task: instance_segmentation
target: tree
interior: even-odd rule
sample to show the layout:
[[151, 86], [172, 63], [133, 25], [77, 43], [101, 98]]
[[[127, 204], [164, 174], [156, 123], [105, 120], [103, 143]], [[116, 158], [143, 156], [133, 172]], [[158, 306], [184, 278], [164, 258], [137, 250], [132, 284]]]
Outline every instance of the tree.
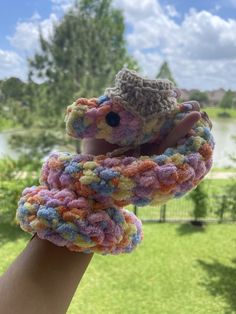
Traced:
[[63, 109], [78, 95], [85, 97], [98, 96], [103, 93], [105, 87], [110, 85], [117, 71], [126, 65], [132, 68], [137, 67], [133, 59], [128, 55], [125, 43], [124, 34], [125, 27], [124, 23], [124, 19], [121, 11], [112, 7], [112, 0], [83, 0], [76, 1], [74, 6], [69, 12], [65, 14], [60, 23], [54, 27], [54, 35], [48, 40], [40, 36], [41, 52], [37, 54], [30, 61], [30, 77], [37, 77], [45, 79], [48, 83], [48, 92], [53, 99], [53, 103], [57, 105], [57, 109]]
[[230, 183], [225, 186], [223, 190], [223, 194], [219, 196], [220, 195], [216, 195], [217, 205], [217, 209], [216, 214], [219, 215], [220, 219], [220, 221], [223, 221], [224, 217], [224, 213], [225, 214], [229, 213], [231, 217], [232, 220], [236, 220], [236, 195], [235, 191], [236, 187], [236, 181], [234, 180], [233, 179]]
[[209, 102], [209, 98], [207, 92], [202, 92], [198, 90], [194, 90], [190, 95], [190, 100], [194, 100], [198, 101], [201, 105], [203, 104], [207, 104]]
[[234, 104], [235, 98], [235, 94], [231, 90], [227, 90], [229, 91], [226, 91], [220, 103], [220, 107], [224, 110], [232, 108]]
[[[121, 11], [116, 9], [112, 5], [112, 0], [81, 0], [75, 2], [74, 7], [63, 16], [59, 24], [54, 25], [54, 31], [50, 39], [45, 39], [41, 34], [40, 39], [40, 51], [33, 56], [29, 61], [29, 79], [31, 83], [29, 87], [32, 91], [33, 98], [31, 104], [34, 117], [32, 125], [34, 129], [41, 129], [41, 132], [27, 132], [20, 141], [19, 134], [11, 141], [14, 146], [18, 145], [35, 155], [35, 149], [41, 152], [50, 150], [56, 144], [65, 142], [64, 119], [65, 108], [78, 97], [90, 97], [99, 96], [103, 93], [106, 86], [110, 86], [115, 75], [122, 67], [127, 66], [137, 70], [137, 64], [128, 54], [124, 37], [124, 29], [125, 31], [124, 19]], [[39, 78], [45, 82], [39, 86], [34, 86], [32, 82], [35, 78]], [[48, 140], [45, 137], [46, 131]], [[38, 145], [43, 141], [43, 145]]]
[[176, 82], [173, 77], [171, 71], [167, 62], [164, 62], [161, 67], [158, 74], [157, 74], [156, 78], [159, 79], [167, 79], [173, 82], [175, 86], [177, 86]]
[[200, 218], [202, 218], [206, 217], [207, 213], [208, 199], [208, 195], [205, 189], [204, 184], [205, 183], [200, 183], [189, 195], [190, 199], [193, 201], [194, 205], [193, 215], [195, 220], [195, 221], [199, 221]]
[[5, 98], [12, 98], [16, 100], [21, 100], [23, 95], [24, 95], [24, 91], [25, 83], [20, 80], [21, 79], [14, 77], [9, 78], [9, 79], [2, 81], [1, 86], [1, 90]]

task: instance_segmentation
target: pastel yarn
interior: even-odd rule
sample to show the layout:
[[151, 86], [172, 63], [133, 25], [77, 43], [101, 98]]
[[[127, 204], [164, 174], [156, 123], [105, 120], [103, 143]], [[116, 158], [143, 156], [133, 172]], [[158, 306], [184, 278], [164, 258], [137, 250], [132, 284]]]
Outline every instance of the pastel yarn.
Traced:
[[[153, 142], [153, 146], [161, 143], [172, 129], [190, 112], [194, 110], [193, 103], [178, 104], [176, 99], [179, 95], [173, 88], [171, 82], [151, 81], [147, 89], [148, 81], [142, 81], [139, 76], [125, 69], [118, 77], [118, 81], [115, 88], [106, 90], [106, 95], [99, 98], [87, 99], [81, 98], [67, 108], [66, 125], [68, 134], [77, 138], [91, 138], [104, 139], [109, 142], [121, 146], [121, 151], [117, 150], [117, 156], [105, 155], [98, 156], [58, 152], [50, 155], [43, 165], [40, 181], [40, 186], [25, 189], [19, 203], [16, 216], [23, 230], [32, 233], [37, 233], [40, 238], [46, 239], [59, 246], [66, 246], [69, 250], [88, 253], [93, 252], [104, 254], [115, 254], [131, 252], [141, 241], [143, 237], [141, 222], [132, 212], [127, 211], [122, 207], [130, 204], [141, 206], [162, 204], [173, 198], [179, 198], [194, 188], [205, 176], [209, 171], [212, 165], [212, 157], [214, 146], [214, 141], [210, 131], [211, 126], [208, 120], [202, 117], [185, 137], [181, 139], [175, 147], [170, 147], [161, 155], [133, 157], [128, 157], [121, 153], [131, 147], [135, 147], [146, 142]], [[151, 92], [152, 107], [146, 110], [135, 103], [136, 97], [133, 91], [136, 85], [139, 89], [138, 97], [143, 99]], [[130, 92], [130, 104], [127, 98]], [[139, 83], [144, 82], [144, 89]], [[142, 98], [139, 90], [143, 91]]]
[[48, 190], [45, 186], [26, 188], [18, 206], [17, 218], [21, 224], [22, 229], [31, 233], [34, 230], [40, 238], [48, 240], [58, 246], [64, 246], [72, 251], [89, 253], [94, 252], [104, 254], [115, 254], [131, 252], [136, 245], [141, 241], [142, 236], [141, 223], [133, 213], [122, 209], [118, 209], [112, 206], [102, 209], [95, 210], [89, 200], [83, 197], [78, 197], [73, 191], [66, 189], [59, 190], [55, 189]]

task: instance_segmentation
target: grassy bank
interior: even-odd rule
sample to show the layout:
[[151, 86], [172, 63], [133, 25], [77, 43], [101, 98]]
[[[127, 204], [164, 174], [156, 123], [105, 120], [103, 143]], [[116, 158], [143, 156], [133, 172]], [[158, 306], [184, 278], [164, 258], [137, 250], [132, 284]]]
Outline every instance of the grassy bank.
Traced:
[[[202, 110], [206, 111], [210, 118], [218, 118], [218, 115], [224, 111], [221, 109], [222, 108], [214, 107], [206, 107], [202, 109]], [[236, 118], [236, 109], [229, 109], [225, 110], [225, 112], [229, 113], [231, 118]], [[226, 119], [228, 118], [223, 118]]]
[[[198, 314], [213, 313], [217, 314], [236, 313], [236, 301], [235, 297], [236, 285], [236, 257], [235, 248], [236, 230], [235, 225], [210, 225], [202, 232], [189, 225], [161, 224], [146, 225], [144, 227], [145, 237], [143, 243], [134, 253], [121, 256], [103, 256], [95, 255], [74, 297], [68, 312], [70, 314], [91, 313], [104, 314], [102, 313], [116, 314], [120, 313], [131, 314], [160, 313], [171, 314], [175, 313], [182, 314], [194, 313]], [[0, 225], [0, 242], [1, 246], [0, 253], [0, 275], [22, 250], [29, 239], [25, 234]]]
[[226, 172], [232, 173], [236, 173], [236, 167], [227, 167], [223, 168], [215, 167], [211, 169], [211, 172], [224, 172], [228, 173]]

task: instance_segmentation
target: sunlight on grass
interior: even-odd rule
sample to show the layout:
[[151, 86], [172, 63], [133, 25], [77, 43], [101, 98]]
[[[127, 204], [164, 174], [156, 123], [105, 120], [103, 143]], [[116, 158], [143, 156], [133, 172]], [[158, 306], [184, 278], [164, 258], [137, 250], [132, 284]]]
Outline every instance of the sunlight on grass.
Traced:
[[[228, 112], [226, 113], [230, 114], [231, 119], [232, 118], [236, 118], [236, 109], [229, 109], [223, 110], [222, 108], [218, 107], [205, 107], [201, 110], [206, 111], [210, 118], [218, 118], [218, 114], [222, 113], [223, 111]], [[222, 118], [225, 119], [227, 120], [227, 118]]]
[[[180, 314], [195, 313], [225, 313], [225, 308], [232, 314], [236, 307], [227, 301], [232, 298], [235, 291], [236, 283], [232, 283], [227, 296], [220, 294], [214, 297], [206, 285], [210, 280], [208, 272], [202, 263], [211, 264], [216, 262], [227, 267], [236, 266], [231, 263], [236, 256], [235, 250], [236, 232], [235, 225], [220, 226], [216, 225], [208, 226], [204, 232], [186, 225], [155, 224], [155, 225], [144, 225], [145, 239], [142, 245], [131, 255], [112, 257], [95, 256], [71, 305], [69, 314], [82, 313], [159, 313], [171, 314], [176, 313]], [[224, 273], [217, 275], [223, 277]]]
[[[212, 313], [217, 314], [236, 313], [236, 304], [234, 296], [236, 289], [236, 230], [235, 225], [208, 225], [204, 230], [184, 224], [146, 224], [144, 227], [145, 239], [138, 249], [132, 254], [117, 256], [105, 256], [95, 255], [74, 297], [68, 312], [70, 314], [78, 314], [82, 313], [91, 314], [115, 313], [141, 314], [145, 313], [182, 314], [195, 313], [199, 314]], [[7, 237], [13, 233], [7, 235], [1, 234], [0, 265], [0, 273], [4, 272], [7, 267], [21, 251], [27, 241], [19, 231], [19, 239], [16, 238], [17, 234], [7, 241]]]

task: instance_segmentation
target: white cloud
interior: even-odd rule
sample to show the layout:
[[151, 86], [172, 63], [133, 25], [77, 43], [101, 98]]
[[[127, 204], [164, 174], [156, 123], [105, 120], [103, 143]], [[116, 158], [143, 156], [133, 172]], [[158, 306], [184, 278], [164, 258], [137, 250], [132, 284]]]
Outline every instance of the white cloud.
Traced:
[[210, 60], [223, 59], [234, 59], [236, 56], [236, 20], [225, 20], [222, 18], [205, 11], [197, 12], [192, 10], [185, 18], [179, 29], [179, 34], [178, 47], [184, 55], [192, 59]]
[[171, 5], [166, 5], [165, 8], [165, 12], [166, 12], [168, 16], [173, 17], [180, 17], [180, 13], [176, 10], [175, 6]]
[[163, 59], [159, 54], [155, 53], [143, 53], [143, 52], [139, 50], [135, 50], [133, 53], [134, 58], [137, 60], [141, 68], [142, 73], [154, 79], [163, 61]]
[[76, 0], [51, 0], [53, 7], [53, 11], [57, 12], [59, 13], [68, 11], [73, 5], [75, 1]]
[[[127, 36], [127, 40], [129, 49], [143, 69], [143, 73], [154, 78], [162, 62], [166, 59], [170, 64], [171, 68], [180, 87], [208, 89], [223, 87], [236, 89], [236, 20], [232, 19], [224, 19], [215, 13], [220, 9], [220, 5], [216, 6], [212, 12], [191, 10], [185, 15], [178, 24], [174, 18], [181, 16], [174, 6], [169, 5], [161, 6], [158, 0], [141, 0], [137, 6], [137, 2], [130, 0], [114, 0], [114, 6], [122, 9], [127, 23], [130, 27]], [[27, 55], [32, 54], [38, 47], [40, 29], [45, 38], [49, 38], [53, 31], [53, 24], [60, 20], [60, 16], [66, 12], [74, 2], [74, 0], [51, 0], [52, 6], [52, 13], [48, 18], [43, 20], [38, 13], [34, 13], [30, 20], [17, 22], [15, 34], [8, 38], [15, 51], [23, 52]], [[1, 51], [0, 60], [1, 68], [0, 77], [9, 69], [9, 73], [19, 73], [22, 77], [22, 72], [26, 71], [25, 63], [16, 52], [10, 51]], [[226, 0], [227, 4], [236, 5], [236, 0]], [[14, 66], [14, 61], [16, 70], [13, 70]], [[2, 65], [5, 59], [6, 64]]]
[[137, 2], [132, 0], [114, 0], [114, 6], [122, 9], [127, 20], [127, 22], [133, 23], [144, 20], [150, 17], [157, 16], [162, 10], [160, 4], [155, 0], [145, 0], [139, 1], [138, 5]]
[[22, 22], [17, 22], [16, 30], [13, 36], [7, 36], [12, 46], [20, 50], [23, 50], [30, 53], [38, 48], [40, 31], [41, 31], [44, 38], [48, 39], [53, 32], [53, 26], [58, 22], [58, 18], [55, 14], [51, 14], [48, 19], [42, 20], [38, 14], [34, 14], [30, 20]]
[[0, 77], [2, 78], [6, 78], [10, 76], [14, 76], [19, 77], [23, 79], [25, 78], [26, 68], [26, 64], [25, 60], [20, 57], [17, 53], [12, 51], [2, 50], [0, 48]]
[[184, 59], [169, 59], [169, 62], [172, 69], [175, 77], [179, 86], [190, 89], [193, 88], [198, 88], [202, 90], [208, 90], [220, 88], [230, 89], [236, 89], [235, 79], [236, 67], [236, 60], [227, 60], [223, 61], [213, 60], [210, 62], [207, 60], [191, 60], [182, 58]]
[[[158, 6], [155, 14], [152, 13], [156, 11], [150, 8], [150, 14], [146, 14], [146, 18], [140, 19], [137, 13], [132, 16], [133, 8], [131, 8], [131, 12], [126, 12], [126, 17], [133, 16], [127, 22], [133, 25], [133, 30], [127, 37], [129, 46], [133, 49], [142, 49], [159, 48], [165, 55], [180, 54], [191, 59], [222, 59], [235, 58], [236, 54], [236, 20], [225, 20], [218, 16], [206, 11], [202, 11], [198, 12], [192, 9], [185, 17], [180, 25], [170, 17], [166, 15], [164, 11]], [[129, 5], [124, 8], [129, 10]], [[137, 18], [133, 19], [135, 15]]]
[[[116, 3], [116, 5], [124, 10], [127, 24], [131, 25], [132, 30], [127, 36], [129, 48], [137, 59], [141, 66], [145, 67], [144, 72], [153, 77], [158, 71], [157, 65], [166, 60], [169, 62], [173, 71], [177, 81], [181, 87], [186, 87], [190, 88], [197, 87], [201, 89], [209, 89], [221, 87], [236, 89], [236, 20], [230, 19], [226, 20], [212, 13], [205, 11], [190, 10], [183, 18], [181, 22], [177, 23], [173, 18], [176, 14], [174, 10], [171, 15], [166, 13], [166, 7], [161, 7], [158, 1], [150, 0], [144, 0], [142, 9], [130, 0], [123, 0]], [[236, 0], [232, 1], [236, 4]]]

